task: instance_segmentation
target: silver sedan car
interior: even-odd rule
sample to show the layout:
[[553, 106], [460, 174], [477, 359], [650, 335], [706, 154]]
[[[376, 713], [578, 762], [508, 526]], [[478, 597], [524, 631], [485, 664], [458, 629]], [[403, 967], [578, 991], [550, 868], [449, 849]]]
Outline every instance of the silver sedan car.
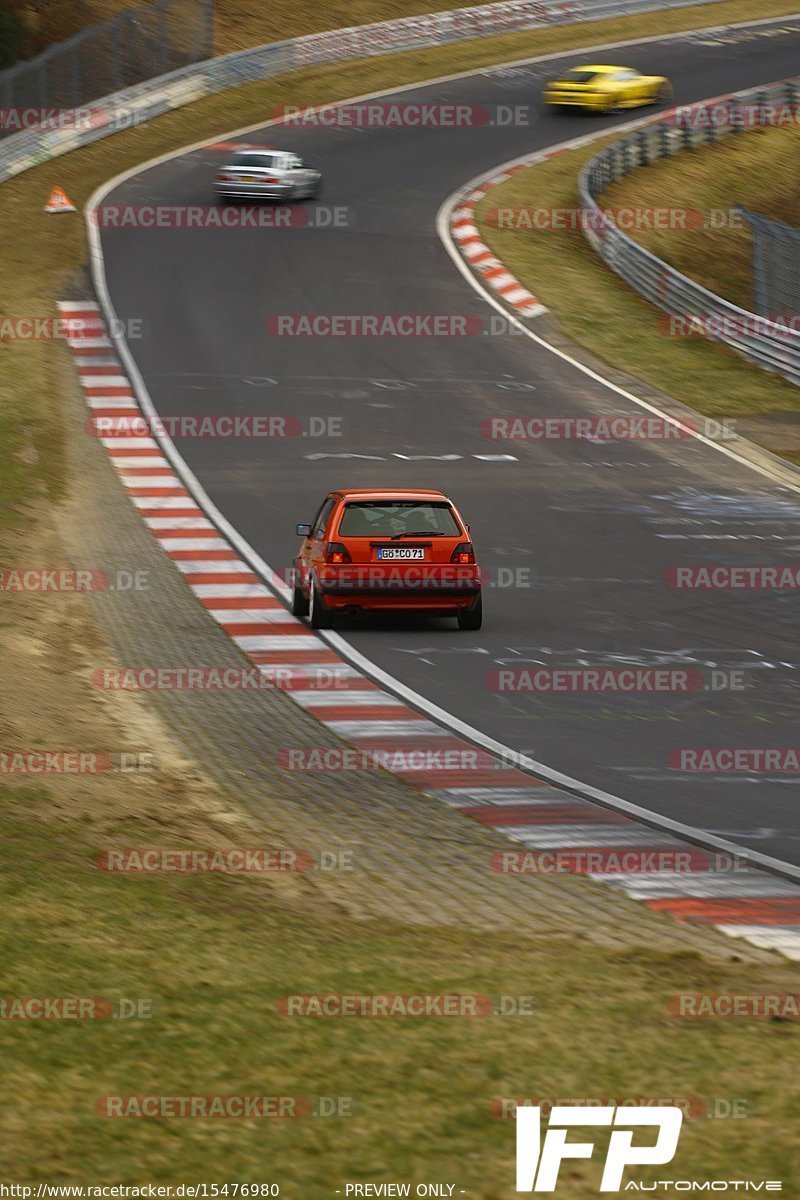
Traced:
[[216, 177], [215, 185], [217, 194], [222, 201], [241, 199], [259, 200], [264, 199], [288, 200], [314, 198], [320, 195], [322, 188], [322, 176], [320, 171], [304, 162], [295, 154], [284, 151], [265, 149], [249, 149], [240, 151], [234, 156], [230, 164], [221, 168]]

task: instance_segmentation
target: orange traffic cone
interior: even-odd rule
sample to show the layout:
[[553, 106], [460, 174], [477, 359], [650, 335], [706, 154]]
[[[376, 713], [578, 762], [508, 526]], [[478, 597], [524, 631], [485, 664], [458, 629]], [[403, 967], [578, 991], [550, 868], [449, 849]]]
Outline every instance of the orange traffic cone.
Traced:
[[47, 213], [66, 212], [73, 212], [77, 211], [76, 209], [63, 189], [59, 187], [54, 187], [43, 210]]

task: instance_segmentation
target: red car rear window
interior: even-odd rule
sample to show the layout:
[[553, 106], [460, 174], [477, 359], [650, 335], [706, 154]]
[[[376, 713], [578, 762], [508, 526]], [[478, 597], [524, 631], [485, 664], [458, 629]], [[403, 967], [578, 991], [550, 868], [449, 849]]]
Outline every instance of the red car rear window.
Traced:
[[367, 536], [390, 537], [402, 534], [459, 536], [461, 532], [449, 504], [445, 502], [390, 501], [367, 501], [347, 503], [339, 525], [339, 534], [343, 536]]

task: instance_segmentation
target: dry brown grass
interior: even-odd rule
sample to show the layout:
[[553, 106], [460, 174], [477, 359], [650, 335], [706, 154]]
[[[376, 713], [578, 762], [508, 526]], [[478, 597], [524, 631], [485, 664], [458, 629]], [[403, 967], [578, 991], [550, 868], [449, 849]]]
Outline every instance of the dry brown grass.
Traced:
[[[563, 941], [354, 921], [333, 905], [322, 915], [297, 903], [287, 888], [270, 894], [254, 879], [103, 876], [90, 865], [99, 832], [118, 843], [147, 844], [155, 825], [168, 843], [218, 844], [219, 803], [163, 745], [167, 781], [138, 779], [125, 796], [107, 781], [88, 778], [79, 804], [36, 788], [0, 788], [3, 994], [146, 996], [157, 1001], [155, 1020], [78, 1026], [0, 1023], [4, 1054], [4, 1169], [9, 1179], [78, 1183], [279, 1182], [286, 1197], [326, 1198], [345, 1180], [449, 1181], [479, 1200], [512, 1200], [513, 1128], [490, 1113], [493, 1096], [688, 1096], [745, 1100], [747, 1121], [692, 1121], [682, 1137], [681, 1175], [783, 1177], [786, 1189], [797, 1185], [797, 1158], [787, 1134], [800, 1114], [796, 1067], [798, 1025], [778, 1022], [688, 1022], [670, 1016], [666, 1002], [673, 991], [796, 991], [796, 971], [784, 964], [710, 964], [693, 957], [632, 950], [623, 954]], [[65, 281], [86, 259], [79, 217], [44, 218], [41, 202], [56, 181], [81, 204], [101, 181], [151, 156], [247, 123], [298, 95], [310, 104], [528, 54], [751, 15], [750, 0], [727, 5], [525, 35], [324, 69], [222, 95], [28, 172], [0, 188], [0, 309], [10, 314], [50, 314]], [[17, 604], [4, 607], [0, 673], [5, 681], [25, 680], [17, 702], [9, 684], [0, 721], [21, 744], [42, 745], [60, 719], [65, 739], [126, 746], [120, 734], [152, 742], [165, 732], [119, 720], [84, 678], [87, 653], [99, 654], [98, 636], [78, 596], [59, 614]], [[0, 537], [6, 566], [23, 538], [36, 553], [61, 561], [53, 520], [60, 497], [79, 484], [64, 471], [59, 347], [41, 343], [0, 347], [0, 438], [4, 451]], [[534, 1016], [480, 1021], [291, 1021], [277, 1014], [274, 1000], [286, 992], [498, 992], [534, 996]], [[353, 1097], [354, 1116], [329, 1121], [114, 1121], [95, 1118], [92, 1104], [102, 1092], [318, 1094]], [[337, 22], [390, 14], [389, 5], [314, 6], [301, 3], [264, 18], [261, 7], [226, 7], [219, 48], [229, 49]], [[567, 1200], [587, 1196], [598, 1186], [596, 1169], [581, 1162], [567, 1171], [559, 1193]], [[790, 8], [771, 1], [762, 15]]]

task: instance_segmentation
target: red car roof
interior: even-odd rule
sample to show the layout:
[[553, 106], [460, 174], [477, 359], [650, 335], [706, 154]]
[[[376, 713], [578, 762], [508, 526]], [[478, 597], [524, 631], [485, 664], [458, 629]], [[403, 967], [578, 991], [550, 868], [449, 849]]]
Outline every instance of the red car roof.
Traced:
[[338, 489], [337, 493], [346, 499], [351, 497], [380, 499], [401, 497], [413, 500], [424, 498], [448, 499], [441, 491], [426, 489], [399, 489], [385, 488], [383, 489]]

